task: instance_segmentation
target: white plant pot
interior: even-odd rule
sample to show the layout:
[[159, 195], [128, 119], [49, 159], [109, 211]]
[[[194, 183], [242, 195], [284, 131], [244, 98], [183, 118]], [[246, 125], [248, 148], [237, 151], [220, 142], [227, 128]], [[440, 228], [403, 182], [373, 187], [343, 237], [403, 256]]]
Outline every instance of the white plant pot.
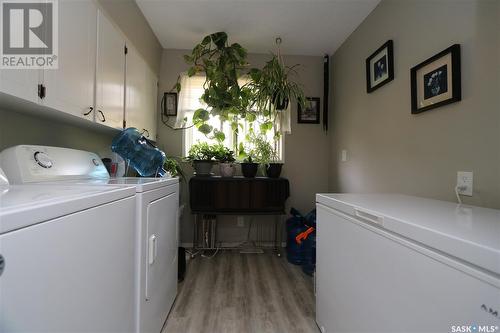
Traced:
[[220, 175], [223, 177], [231, 177], [234, 175], [235, 171], [235, 167], [234, 163], [220, 163], [219, 166]]

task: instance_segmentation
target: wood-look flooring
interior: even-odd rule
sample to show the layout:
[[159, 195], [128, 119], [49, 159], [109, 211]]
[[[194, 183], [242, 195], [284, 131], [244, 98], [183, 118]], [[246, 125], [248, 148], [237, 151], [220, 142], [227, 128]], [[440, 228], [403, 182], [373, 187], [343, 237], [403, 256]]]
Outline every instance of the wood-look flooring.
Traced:
[[224, 251], [209, 259], [200, 257], [189, 261], [184, 282], [179, 287], [178, 296], [165, 325], [162, 333], [221, 333], [225, 332], [254, 333], [320, 332], [315, 323], [315, 303], [312, 279], [303, 273], [299, 267], [289, 264], [285, 257], [278, 257], [272, 251], [261, 254], [241, 254], [237, 251]]

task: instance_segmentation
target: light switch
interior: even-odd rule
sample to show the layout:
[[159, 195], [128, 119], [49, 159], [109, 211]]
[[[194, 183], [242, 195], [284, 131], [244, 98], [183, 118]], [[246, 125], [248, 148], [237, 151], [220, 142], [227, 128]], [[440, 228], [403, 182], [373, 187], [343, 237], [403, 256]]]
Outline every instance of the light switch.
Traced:
[[342, 162], [346, 162], [347, 160], [347, 149], [346, 151], [345, 149], [341, 151], [341, 160]]
[[468, 172], [461, 171], [457, 172], [457, 179], [458, 193], [462, 195], [468, 196], [472, 196], [473, 194], [473, 172]]

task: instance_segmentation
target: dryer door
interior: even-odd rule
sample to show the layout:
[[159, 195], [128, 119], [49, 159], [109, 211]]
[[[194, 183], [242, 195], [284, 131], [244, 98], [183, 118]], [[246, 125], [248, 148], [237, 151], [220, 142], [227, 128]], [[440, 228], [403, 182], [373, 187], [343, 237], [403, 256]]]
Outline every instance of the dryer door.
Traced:
[[143, 323], [151, 327], [151, 331], [160, 332], [161, 328], [175, 297], [176, 289], [172, 290], [172, 281], [176, 286], [177, 278], [177, 267], [171, 264], [175, 261], [177, 253], [177, 220], [178, 200], [177, 191], [150, 203], [147, 208], [146, 259], [145, 263], [146, 269], [145, 290], [146, 306], [145, 317]]

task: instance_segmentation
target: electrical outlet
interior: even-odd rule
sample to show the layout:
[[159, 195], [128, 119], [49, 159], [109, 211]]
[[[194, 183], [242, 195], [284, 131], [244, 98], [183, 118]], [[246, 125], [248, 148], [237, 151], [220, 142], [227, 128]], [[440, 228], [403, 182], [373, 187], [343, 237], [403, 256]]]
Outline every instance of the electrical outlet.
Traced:
[[473, 172], [468, 172], [461, 171], [457, 172], [457, 179], [458, 193], [462, 195], [468, 196], [472, 196], [473, 194]]
[[346, 151], [345, 149], [341, 151], [341, 160], [342, 162], [346, 162], [347, 160], [347, 149]]
[[244, 217], [242, 216], [238, 216], [237, 219], [237, 226], [240, 227], [244, 227], [245, 225], [244, 221]]

